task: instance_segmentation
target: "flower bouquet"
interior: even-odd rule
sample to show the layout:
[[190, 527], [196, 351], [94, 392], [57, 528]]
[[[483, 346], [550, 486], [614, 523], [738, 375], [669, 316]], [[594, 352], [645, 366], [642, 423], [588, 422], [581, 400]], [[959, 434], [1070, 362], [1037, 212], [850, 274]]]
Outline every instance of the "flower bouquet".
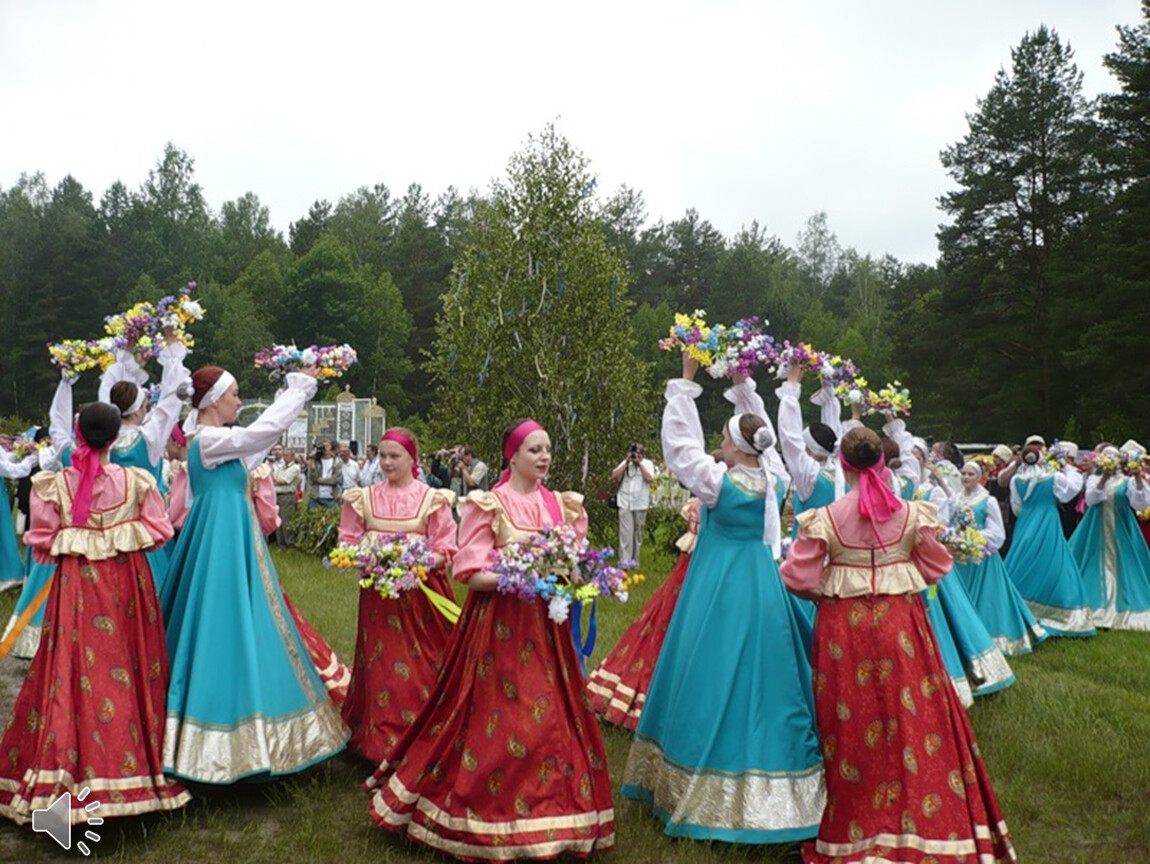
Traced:
[[1147, 466], [1145, 454], [1138, 452], [1127, 452], [1122, 455], [1122, 470], [1125, 475], [1132, 477], [1136, 477], [1144, 473]]
[[988, 542], [984, 533], [978, 528], [972, 509], [964, 506], [958, 513], [953, 525], [945, 527], [938, 533], [938, 538], [947, 548], [956, 563], [979, 563], [988, 555]]
[[197, 286], [196, 281], [191, 281], [176, 294], [164, 297], [158, 302], [156, 321], [158, 330], [171, 328], [180, 342], [190, 349], [194, 346], [194, 340], [187, 330], [187, 325], [203, 318], [204, 310], [199, 302], [191, 298], [191, 293]]
[[822, 376], [824, 385], [833, 388], [836, 397], [841, 401], [849, 404], [856, 403], [862, 403], [867, 392], [868, 382], [861, 374], [858, 368], [851, 360], [835, 355], [825, 358], [824, 372]]
[[146, 301], [135, 304], [124, 312], [105, 317], [105, 331], [112, 339], [114, 348], [123, 350], [149, 358], [154, 357], [163, 342], [157, 340], [156, 307], [151, 303]]
[[1110, 452], [1104, 452], [1096, 455], [1095, 460], [1095, 468], [1098, 473], [1110, 473], [1114, 474], [1122, 471], [1124, 467], [1124, 461], [1121, 455]]
[[373, 589], [385, 598], [397, 598], [404, 592], [419, 588], [434, 565], [433, 550], [424, 536], [398, 533], [393, 535], [367, 539], [358, 544], [339, 543], [324, 560], [324, 566], [353, 571], [359, 575], [359, 583], [362, 588]]
[[705, 310], [696, 310], [690, 315], [676, 313], [674, 317], [675, 322], [670, 328], [668, 337], [660, 340], [658, 344], [661, 349], [668, 351], [678, 348], [703, 366], [709, 367], [713, 361], [715, 353], [718, 349], [718, 333], [705, 322]]
[[707, 372], [714, 378], [739, 374], [749, 377], [757, 366], [771, 363], [775, 355], [774, 343], [770, 336], [764, 333], [757, 316], [741, 319], [731, 326], [717, 325], [714, 329], [717, 340], [717, 346], [713, 353], [712, 360], [706, 367]]
[[45, 438], [38, 442], [24, 436], [19, 436], [13, 440], [11, 450], [12, 456], [18, 460], [21, 460], [50, 446], [50, 438]]
[[527, 602], [538, 598], [547, 603], [549, 618], [559, 624], [567, 620], [572, 603], [603, 597], [626, 602], [630, 585], [643, 581], [642, 574], [629, 574], [621, 567], [607, 563], [614, 553], [612, 548], [593, 548], [568, 525], [546, 529], [523, 542], [513, 543], [491, 552], [489, 571], [497, 576], [497, 590], [503, 594], [514, 594]]
[[104, 340], [90, 341], [70, 339], [57, 343], [47, 345], [52, 364], [61, 370], [65, 378], [72, 381], [83, 372], [95, 368], [106, 369], [116, 360]]
[[885, 413], [910, 415], [912, 404], [909, 392], [899, 381], [895, 381], [876, 392], [871, 390], [867, 391], [863, 401], [867, 413]]
[[815, 350], [805, 342], [798, 342], [793, 345], [785, 339], [781, 350], [777, 350], [772, 359], [777, 365], [777, 374], [779, 378], [785, 378], [788, 370], [793, 366], [822, 375], [830, 372], [830, 366], [824, 354]]
[[1056, 438], [1043, 455], [1043, 463], [1045, 467], [1052, 471], [1058, 472], [1067, 465], [1073, 463], [1073, 459], [1070, 452], [1059, 443]]
[[289, 346], [277, 345], [256, 354], [254, 364], [256, 368], [268, 369], [270, 380], [277, 382], [282, 381], [288, 373], [295, 372], [307, 366], [319, 366], [320, 378], [329, 379], [339, 377], [357, 361], [356, 351], [347, 344], [318, 348], [314, 345], [299, 350], [294, 344]]

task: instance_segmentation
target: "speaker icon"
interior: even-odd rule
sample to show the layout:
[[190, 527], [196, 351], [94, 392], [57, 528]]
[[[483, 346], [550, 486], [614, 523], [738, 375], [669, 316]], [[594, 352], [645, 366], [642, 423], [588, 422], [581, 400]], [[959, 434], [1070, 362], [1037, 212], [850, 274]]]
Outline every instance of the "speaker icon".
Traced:
[[[71, 792], [65, 792], [47, 808], [34, 810], [32, 816], [33, 831], [47, 834], [66, 850], [71, 848], [71, 830], [72, 826], [71, 813]], [[76, 844], [77, 849], [86, 856], [92, 854], [88, 846], [80, 839]], [[90, 826], [98, 826], [103, 824], [103, 819], [95, 816], [89, 816], [85, 823]], [[101, 806], [98, 800], [84, 806], [85, 813], [93, 813]], [[93, 842], [100, 842], [100, 835], [87, 829], [83, 835]], [[77, 801], [83, 802], [90, 792], [89, 787], [84, 787], [77, 797]]]

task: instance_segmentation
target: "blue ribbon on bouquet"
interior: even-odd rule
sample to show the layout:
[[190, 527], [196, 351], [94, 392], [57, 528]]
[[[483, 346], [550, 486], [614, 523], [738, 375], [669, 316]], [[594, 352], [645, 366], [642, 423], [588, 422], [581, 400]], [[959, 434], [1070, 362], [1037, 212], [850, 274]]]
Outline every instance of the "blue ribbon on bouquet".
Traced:
[[574, 601], [571, 606], [570, 614], [574, 642], [582, 674], [586, 677], [585, 660], [590, 657], [594, 649], [597, 633], [596, 601], [593, 599], [589, 617], [589, 622], [586, 641], [582, 639], [582, 601]]

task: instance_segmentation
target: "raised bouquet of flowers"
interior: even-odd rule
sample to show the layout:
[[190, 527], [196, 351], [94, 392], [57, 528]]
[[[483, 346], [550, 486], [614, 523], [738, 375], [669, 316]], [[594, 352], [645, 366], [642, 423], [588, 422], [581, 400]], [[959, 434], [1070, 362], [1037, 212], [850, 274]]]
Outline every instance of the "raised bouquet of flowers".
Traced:
[[676, 313], [667, 338], [659, 340], [659, 348], [669, 351], [677, 348], [706, 367], [710, 366], [719, 347], [717, 331], [706, 324], [704, 310], [699, 309], [688, 315], [681, 313]]
[[419, 588], [425, 581], [434, 564], [433, 551], [425, 536], [398, 533], [391, 535], [366, 539], [359, 544], [339, 543], [324, 560], [324, 566], [358, 573], [360, 587], [374, 590], [385, 598], [397, 598], [404, 592]]
[[1095, 460], [1095, 468], [1098, 473], [1117, 473], [1123, 470], [1123, 458], [1121, 455], [1109, 452], [1104, 452], [1096, 455]]
[[757, 316], [741, 319], [731, 326], [717, 325], [714, 329], [718, 344], [713, 352], [712, 361], [705, 369], [713, 378], [730, 377], [736, 374], [751, 375], [757, 366], [770, 364], [776, 354], [772, 338], [764, 332]]
[[630, 585], [643, 581], [642, 574], [628, 574], [622, 567], [610, 564], [608, 560], [615, 554], [613, 548], [591, 548], [587, 541], [579, 538], [571, 526], [564, 525], [546, 529], [523, 542], [513, 543], [491, 552], [488, 570], [497, 576], [497, 590], [504, 594], [514, 594], [527, 602], [538, 598], [548, 604], [548, 616], [557, 623], [566, 622], [572, 602], [583, 602], [602, 597], [626, 602]]
[[835, 394], [841, 401], [849, 404], [863, 402], [868, 388], [868, 382], [853, 362], [838, 355], [825, 357], [824, 370], [822, 374], [824, 385], [833, 388]]
[[1043, 464], [1050, 470], [1055, 472], [1059, 471], [1067, 465], [1073, 463], [1073, 459], [1070, 451], [1063, 447], [1059, 441], [1055, 439], [1049, 448], [1048, 447], [1043, 456]]
[[972, 509], [967, 506], [958, 511], [954, 523], [939, 532], [938, 538], [948, 549], [956, 563], [977, 563], [983, 560], [988, 553], [988, 542], [984, 533], [978, 528]]
[[324, 379], [332, 379], [340, 376], [358, 361], [356, 351], [347, 344], [319, 348], [314, 345], [301, 349], [293, 345], [288, 346], [277, 345], [256, 354], [254, 364], [256, 368], [268, 369], [270, 380], [277, 382], [282, 381], [287, 374], [312, 365], [319, 367], [320, 377]]
[[174, 295], [170, 295], [161, 299], [157, 305], [157, 321], [159, 329], [171, 328], [179, 340], [190, 349], [194, 346], [194, 340], [187, 330], [188, 325], [203, 318], [204, 310], [199, 302], [192, 299], [191, 294], [197, 287], [196, 281], [190, 281]]
[[97, 367], [102, 370], [108, 368], [115, 360], [110, 343], [104, 340], [90, 341], [69, 339], [58, 343], [51, 343], [47, 345], [51, 363], [59, 369], [67, 379], [73, 380], [83, 372]]
[[163, 333], [165, 329], [171, 329], [179, 341], [190, 348], [194, 346], [194, 340], [187, 331], [187, 325], [203, 318], [204, 308], [190, 296], [196, 285], [195, 281], [189, 283], [176, 294], [162, 298], [157, 305], [147, 302], [136, 303], [128, 311], [105, 317], [105, 332], [111, 337], [113, 349], [120, 349], [149, 358], [156, 355], [165, 343]]
[[1147, 467], [1146, 456], [1141, 452], [1127, 452], [1122, 455], [1122, 472], [1128, 476], [1135, 477], [1143, 474]]
[[868, 390], [863, 400], [866, 413], [886, 413], [910, 415], [912, 404], [909, 392], [899, 381], [895, 381], [877, 391]]
[[831, 371], [830, 365], [825, 355], [803, 342], [798, 342], [792, 345], [788, 340], [784, 340], [782, 348], [777, 350], [772, 358], [773, 362], [777, 365], [777, 376], [784, 379], [790, 367], [795, 366], [821, 375], [825, 373], [829, 375]]

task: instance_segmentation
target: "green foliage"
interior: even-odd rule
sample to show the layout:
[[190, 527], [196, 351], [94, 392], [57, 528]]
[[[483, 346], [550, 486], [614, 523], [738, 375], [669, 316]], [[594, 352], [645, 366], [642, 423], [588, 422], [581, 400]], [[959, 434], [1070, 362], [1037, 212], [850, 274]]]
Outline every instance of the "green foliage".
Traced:
[[331, 509], [323, 508], [309, 508], [304, 501], [293, 513], [288, 522], [288, 535], [294, 538], [293, 546], [303, 552], [325, 556], [337, 544], [341, 510], [337, 507]]
[[677, 556], [678, 550], [675, 543], [686, 530], [686, 524], [678, 508], [653, 506], [648, 509], [644, 528], [645, 542], [652, 545], [653, 550], [664, 555]]
[[511, 158], [505, 180], [494, 185], [490, 200], [477, 206], [474, 235], [459, 250], [438, 328], [434, 354], [427, 366], [439, 394], [431, 414], [445, 438], [471, 443], [490, 464], [498, 464], [503, 429], [516, 418], [533, 417], [550, 431], [554, 455], [550, 484], [557, 489], [583, 489], [591, 478], [608, 474], [629, 441], [642, 431], [649, 401], [645, 366], [635, 355], [628, 317], [627, 276], [617, 251], [608, 246], [592, 194], [594, 184], [585, 158], [550, 127]]

